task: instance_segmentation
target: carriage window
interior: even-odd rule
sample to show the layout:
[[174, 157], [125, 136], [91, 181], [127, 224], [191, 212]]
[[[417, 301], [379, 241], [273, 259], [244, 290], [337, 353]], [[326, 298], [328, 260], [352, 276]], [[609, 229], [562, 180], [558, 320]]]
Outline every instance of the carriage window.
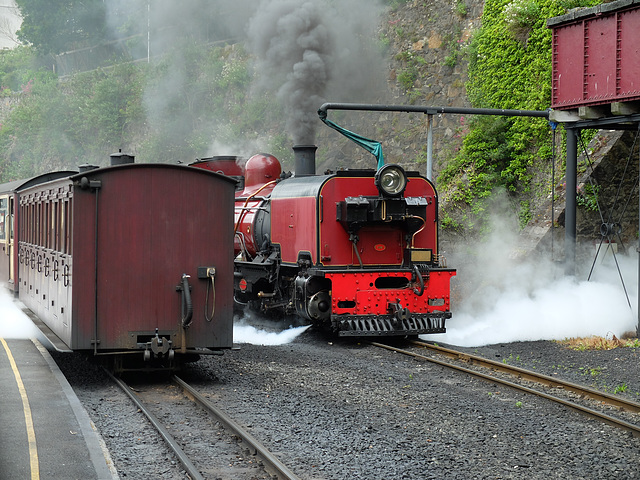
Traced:
[[49, 243], [50, 237], [50, 202], [46, 201], [43, 206], [43, 220], [42, 245], [46, 248], [50, 247]]
[[6, 228], [6, 235], [11, 243], [15, 234], [14, 227], [14, 198], [9, 198], [8, 216]]
[[62, 253], [67, 253], [66, 236], [66, 231], [67, 217], [68, 213], [67, 210], [68, 200], [61, 200], [61, 213], [59, 225], [59, 236], [60, 240], [59, 245], [59, 251]]
[[30, 243], [35, 245], [37, 242], [37, 209], [38, 205], [34, 203], [30, 206], [31, 210], [30, 227]]
[[0, 241], [4, 242], [6, 238], [7, 226], [8, 228], [7, 222], [8, 218], [7, 214], [8, 208], [8, 198], [0, 198]]
[[34, 206], [35, 207], [34, 228], [34, 238], [33, 243], [36, 245], [40, 245], [40, 234], [41, 228], [40, 230], [41, 212], [41, 203], [37, 202]]
[[28, 220], [28, 214], [27, 209], [25, 205], [21, 203], [19, 207], [18, 216], [21, 220], [19, 224], [19, 238], [27, 240], [26, 239], [25, 225]]
[[69, 209], [67, 221], [67, 231], [66, 235], [68, 244], [67, 253], [71, 254], [73, 246], [73, 227], [72, 204], [72, 200], [69, 203]]
[[55, 200], [50, 200], [48, 204], [48, 234], [47, 232], [48, 238], [47, 246], [50, 250], [55, 248]]
[[29, 236], [29, 243], [36, 244], [36, 230], [37, 206], [36, 204], [32, 204], [29, 206], [30, 210]]
[[34, 206], [33, 204], [29, 204], [28, 206], [27, 204], [27, 214], [28, 222], [26, 226], [24, 227], [27, 229], [25, 238], [26, 238], [28, 243], [33, 243], [33, 222], [34, 210]]
[[64, 202], [64, 209], [62, 213], [61, 224], [61, 249], [62, 253], [71, 253], [70, 236], [70, 227], [69, 223], [70, 219], [70, 204], [69, 200], [65, 199]]
[[59, 240], [59, 236], [60, 228], [59, 224], [60, 220], [60, 209], [61, 201], [57, 199], [54, 204], [53, 213], [52, 211], [53, 216], [52, 225], [52, 235], [53, 247], [52, 247], [55, 251], [59, 251], [60, 247]]
[[26, 225], [28, 221], [28, 209], [26, 205], [22, 203], [19, 208], [19, 217], [21, 220], [19, 224], [20, 231], [19, 232], [19, 238], [23, 239], [26, 241], [28, 241], [26, 234]]
[[46, 221], [47, 219], [46, 204], [43, 202], [39, 204], [39, 237], [38, 245], [42, 246], [46, 246]]
[[37, 227], [37, 204], [30, 204], [30, 214], [29, 237], [29, 242], [35, 245], [37, 241], [37, 235], [36, 237]]

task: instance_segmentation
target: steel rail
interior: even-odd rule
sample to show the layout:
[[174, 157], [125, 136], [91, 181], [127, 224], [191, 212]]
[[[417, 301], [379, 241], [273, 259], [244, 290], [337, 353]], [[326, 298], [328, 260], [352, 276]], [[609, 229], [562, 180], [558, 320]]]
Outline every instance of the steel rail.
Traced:
[[417, 353], [375, 342], [371, 342], [371, 345], [413, 357], [433, 363], [484, 379], [488, 381], [501, 384], [558, 403], [594, 418], [609, 425], [629, 431], [636, 437], [640, 437], [640, 426], [624, 421], [589, 408], [549, 394], [503, 379], [444, 361], [439, 360]]
[[178, 460], [192, 480], [205, 480], [198, 470], [185, 453], [174, 438], [162, 424], [146, 407], [139, 399], [135, 393], [127, 384], [107, 370], [105, 370], [111, 378], [129, 397], [148, 419], [157, 430], [175, 454]]
[[267, 471], [281, 480], [298, 480], [298, 477], [292, 472], [270, 452], [261, 443], [245, 430], [225, 413], [216, 407], [192, 387], [174, 374], [171, 379], [181, 387], [216, 420], [238, 437], [248, 446], [252, 453], [258, 456], [262, 462], [263, 466]]
[[640, 403], [599, 391], [595, 389], [566, 381], [549, 376], [478, 356], [461, 352], [440, 346], [414, 340], [411, 343], [447, 356], [456, 359], [472, 364], [496, 370], [516, 376], [523, 379], [555, 388], [562, 388], [624, 410], [635, 413], [640, 413]]

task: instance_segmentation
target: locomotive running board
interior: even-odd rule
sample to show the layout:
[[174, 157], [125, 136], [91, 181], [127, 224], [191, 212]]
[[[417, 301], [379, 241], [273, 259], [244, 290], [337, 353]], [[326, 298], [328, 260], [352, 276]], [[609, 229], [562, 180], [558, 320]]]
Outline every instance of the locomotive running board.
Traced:
[[445, 320], [451, 317], [451, 312], [440, 312], [427, 315], [413, 316], [404, 319], [400, 321], [395, 317], [391, 315], [385, 315], [367, 316], [359, 315], [355, 316], [349, 315], [335, 315], [332, 319], [333, 326], [339, 336], [352, 336], [356, 337], [369, 336], [410, 336], [423, 334], [442, 333], [446, 333]]

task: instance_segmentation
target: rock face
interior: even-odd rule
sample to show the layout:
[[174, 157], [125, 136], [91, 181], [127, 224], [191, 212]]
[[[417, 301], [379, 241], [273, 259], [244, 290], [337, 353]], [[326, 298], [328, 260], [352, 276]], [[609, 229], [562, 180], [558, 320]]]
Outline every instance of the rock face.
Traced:
[[[639, 172], [638, 163], [638, 147], [635, 143], [636, 132], [600, 130], [586, 147], [586, 153], [579, 143], [577, 191], [577, 205], [576, 220], [577, 226], [578, 260], [588, 261], [594, 257], [597, 249], [601, 243], [605, 246], [611, 239], [618, 252], [633, 250], [638, 242], [638, 206], [639, 202], [637, 184]], [[529, 225], [521, 232], [520, 254], [526, 254], [532, 251], [540, 252], [552, 252], [554, 260], [562, 260], [564, 256], [564, 227], [566, 192], [564, 179], [560, 178], [555, 184], [552, 221], [552, 200], [550, 195], [542, 202]], [[602, 224], [615, 224], [614, 233], [602, 236], [601, 231]]]
[[[431, 106], [471, 107], [466, 95], [467, 61], [461, 50], [469, 43], [472, 34], [480, 25], [484, 2], [477, 0], [439, 2], [434, 0], [422, 1], [410, 1], [384, 15], [379, 26], [378, 37], [389, 61], [385, 87], [376, 90], [375, 98], [341, 100], [351, 102]], [[344, 126], [366, 137], [383, 142], [385, 161], [426, 172], [427, 115], [410, 113], [365, 112], [361, 114], [349, 112], [344, 118]], [[433, 139], [434, 178], [446, 160], [458, 149], [466, 130], [466, 120], [462, 115], [434, 115]], [[337, 154], [328, 160], [326, 165], [318, 165], [317, 171], [321, 173], [325, 168], [358, 167], [373, 168], [375, 164], [371, 155], [351, 142], [337, 137], [334, 133], [320, 130], [318, 145], [330, 143]]]

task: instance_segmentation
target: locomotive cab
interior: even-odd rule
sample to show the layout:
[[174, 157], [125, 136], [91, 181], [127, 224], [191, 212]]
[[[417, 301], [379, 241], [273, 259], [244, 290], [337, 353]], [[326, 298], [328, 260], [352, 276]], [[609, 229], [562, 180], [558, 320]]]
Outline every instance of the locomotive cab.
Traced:
[[430, 203], [430, 199], [423, 197], [406, 197], [402, 195], [408, 183], [406, 172], [399, 165], [385, 165], [375, 173], [374, 182], [379, 192], [378, 196], [362, 197], [348, 197], [338, 203], [337, 219], [353, 239], [357, 240], [358, 233], [363, 226], [372, 230], [392, 227], [405, 233], [404, 240], [406, 247], [405, 258], [406, 262], [417, 261], [427, 261], [431, 263], [430, 250], [418, 249], [413, 253], [414, 236], [426, 226], [427, 218], [427, 208]]

